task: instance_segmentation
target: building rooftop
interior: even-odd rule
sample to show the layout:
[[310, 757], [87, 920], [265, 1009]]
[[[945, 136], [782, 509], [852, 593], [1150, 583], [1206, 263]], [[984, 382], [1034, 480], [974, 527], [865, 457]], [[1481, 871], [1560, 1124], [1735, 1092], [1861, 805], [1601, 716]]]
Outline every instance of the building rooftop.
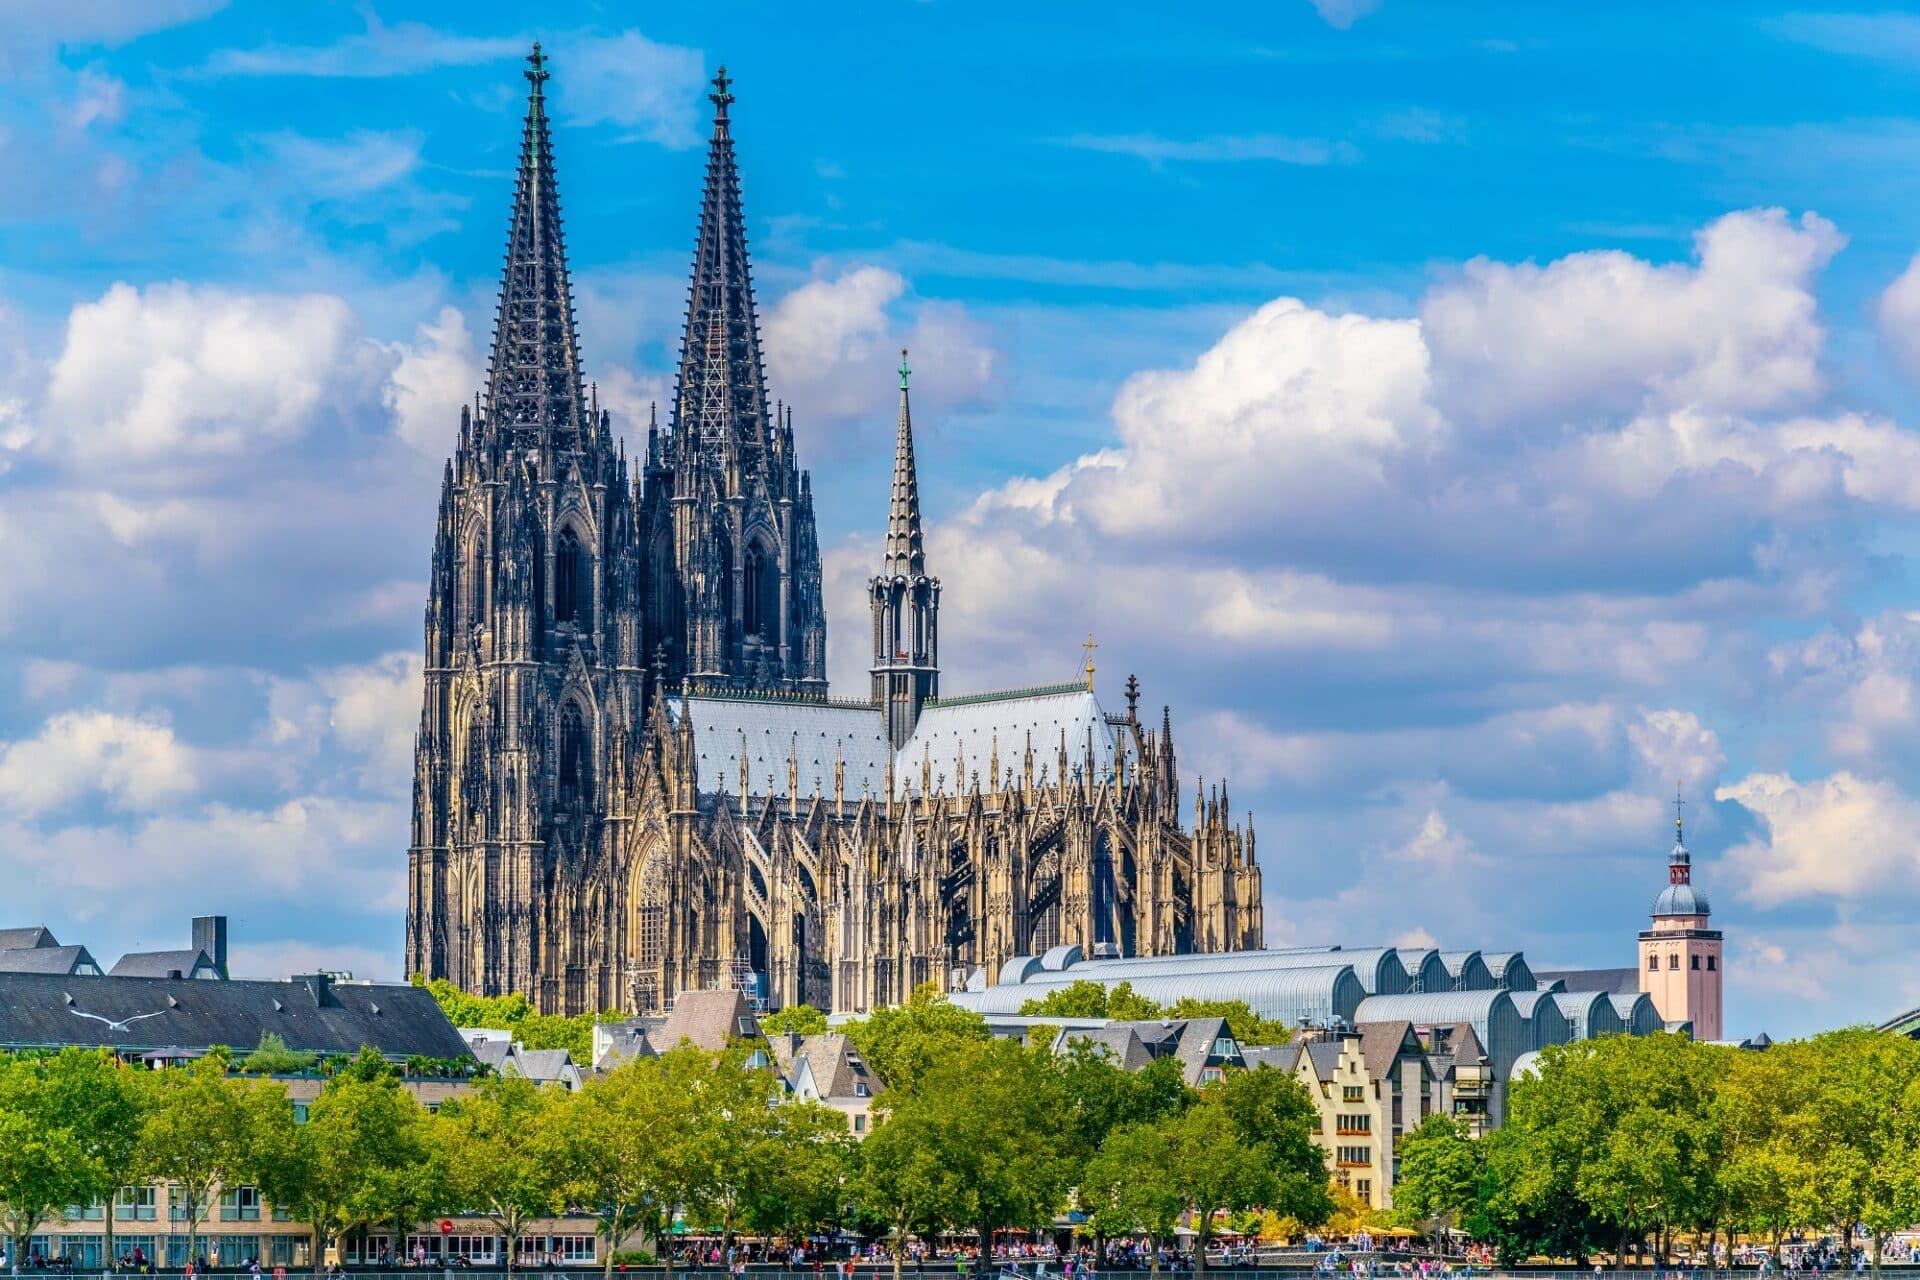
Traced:
[[280, 981], [198, 981], [184, 978], [86, 977], [0, 972], [0, 1049], [102, 1046], [123, 1053], [173, 1049], [200, 1052], [217, 1045], [243, 1051], [255, 1047], [266, 1032], [280, 1036], [291, 1050], [350, 1055], [369, 1044], [390, 1058], [414, 1056], [464, 1059], [469, 1048], [425, 988], [336, 982], [321, 974]]

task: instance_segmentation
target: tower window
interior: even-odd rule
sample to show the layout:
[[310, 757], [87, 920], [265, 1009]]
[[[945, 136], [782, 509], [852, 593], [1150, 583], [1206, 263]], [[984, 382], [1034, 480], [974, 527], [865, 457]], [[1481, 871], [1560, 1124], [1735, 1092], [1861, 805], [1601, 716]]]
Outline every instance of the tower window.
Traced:
[[1649, 955], [1647, 965], [1648, 971], [1658, 971], [1658, 959], [1657, 955]]
[[1691, 956], [1691, 969], [1697, 971], [1701, 969], [1701, 958], [1698, 954]]
[[1711, 954], [1706, 957], [1706, 967], [1708, 971], [1715, 971], [1717, 957]]
[[586, 624], [591, 605], [591, 569], [588, 554], [572, 527], [568, 525], [561, 533], [556, 550], [554, 597], [554, 616], [556, 623]]
[[562, 808], [587, 807], [590, 798], [591, 770], [589, 760], [589, 742], [578, 703], [568, 702], [562, 712], [559, 727], [559, 800]]
[[1679, 956], [1676, 952], [1668, 956], [1668, 966], [1669, 970], [1678, 970], [1680, 966], [1679, 963]]
[[770, 643], [775, 642], [779, 618], [779, 577], [777, 567], [757, 542], [749, 545], [746, 553], [743, 610], [743, 627], [746, 635]]

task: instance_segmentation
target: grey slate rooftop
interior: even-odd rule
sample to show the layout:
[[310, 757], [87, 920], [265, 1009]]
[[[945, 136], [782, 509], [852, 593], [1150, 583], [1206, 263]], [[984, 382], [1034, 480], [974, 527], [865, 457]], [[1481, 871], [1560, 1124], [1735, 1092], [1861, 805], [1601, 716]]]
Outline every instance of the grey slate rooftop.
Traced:
[[180, 979], [0, 973], [0, 1050], [75, 1045], [107, 1047], [123, 1055], [165, 1049], [200, 1051], [220, 1044], [240, 1051], [253, 1048], [267, 1031], [280, 1036], [292, 1050], [349, 1055], [370, 1044], [388, 1057], [470, 1058], [468, 1047], [424, 987], [333, 982], [322, 976], [281, 981], [201, 981]]

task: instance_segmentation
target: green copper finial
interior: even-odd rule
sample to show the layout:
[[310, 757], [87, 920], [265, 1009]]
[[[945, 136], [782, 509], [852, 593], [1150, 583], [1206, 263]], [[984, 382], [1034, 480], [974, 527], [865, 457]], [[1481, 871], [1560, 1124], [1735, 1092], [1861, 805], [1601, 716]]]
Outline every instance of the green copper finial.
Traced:
[[899, 370], [901, 390], [908, 390], [910, 370], [907, 360], [908, 350], [904, 347], [901, 351], [902, 358]]
[[529, 69], [524, 73], [533, 85], [535, 94], [539, 93], [544, 82], [551, 76], [546, 69], [546, 61], [539, 43], [535, 42], [532, 47], [532, 51], [528, 58]]

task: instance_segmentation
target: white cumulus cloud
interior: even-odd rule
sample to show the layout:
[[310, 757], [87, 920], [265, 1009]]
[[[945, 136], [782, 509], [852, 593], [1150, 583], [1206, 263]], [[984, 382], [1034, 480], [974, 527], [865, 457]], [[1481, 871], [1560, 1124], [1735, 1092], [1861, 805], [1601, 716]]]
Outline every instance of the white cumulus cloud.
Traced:
[[1681, 406], [1737, 412], [1770, 411], [1804, 401], [1822, 386], [1818, 360], [1824, 337], [1813, 286], [1818, 273], [1845, 242], [1833, 224], [1813, 213], [1792, 221], [1781, 209], [1729, 213], [1697, 233], [1697, 263], [1657, 265], [1618, 251], [1581, 252], [1543, 266], [1476, 259], [1426, 297], [1420, 314], [1434, 354], [1443, 403], [1461, 420], [1524, 421], [1543, 415], [1582, 416]]
[[1798, 899], [1882, 900], [1890, 893], [1909, 893], [1920, 880], [1920, 805], [1892, 782], [1839, 771], [1828, 777], [1800, 783], [1787, 773], [1756, 773], [1718, 789], [1716, 799], [1735, 801], [1756, 815], [1765, 830], [1762, 836], [1730, 850], [1725, 860], [1745, 896], [1766, 907]]
[[192, 790], [196, 783], [192, 749], [177, 739], [170, 725], [155, 719], [120, 715], [98, 710], [62, 712], [46, 721], [36, 736], [8, 743], [0, 751], [0, 803], [18, 815], [34, 816], [63, 806], [89, 793], [101, 794], [114, 808], [144, 811]]
[[48, 429], [39, 444], [53, 452], [113, 470], [184, 463], [292, 442], [326, 420], [346, 417], [375, 399], [385, 364], [377, 349], [362, 339], [354, 313], [341, 298], [324, 294], [252, 294], [172, 283], [141, 289], [118, 283], [98, 300], [76, 306], [69, 317], [63, 347], [51, 370], [44, 411]]

